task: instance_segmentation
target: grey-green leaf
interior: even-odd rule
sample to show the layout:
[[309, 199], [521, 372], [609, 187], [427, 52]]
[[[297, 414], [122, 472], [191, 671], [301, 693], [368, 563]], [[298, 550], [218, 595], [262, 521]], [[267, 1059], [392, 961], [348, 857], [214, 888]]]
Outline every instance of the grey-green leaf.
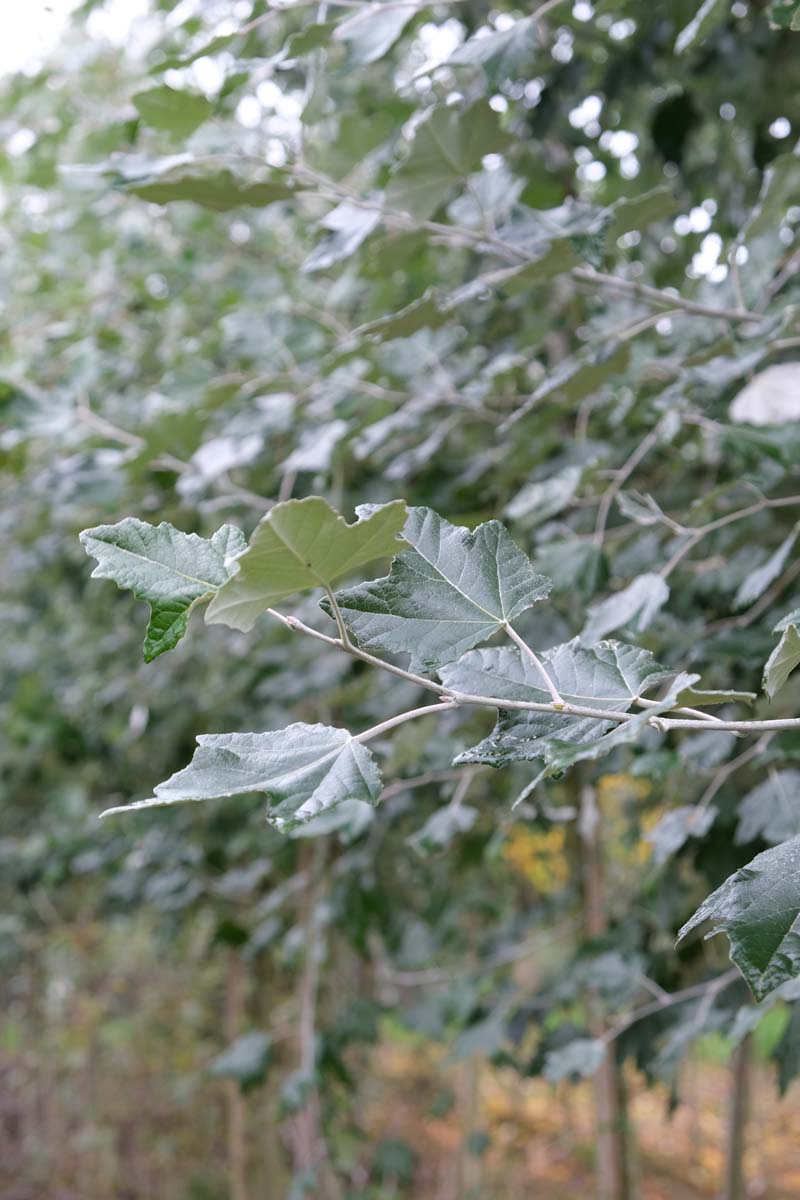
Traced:
[[757, 999], [761, 1000], [781, 984], [800, 975], [800, 838], [795, 838], [758, 855], [748, 864], [736, 872], [708, 897], [679, 933], [678, 941], [707, 920], [713, 922], [709, 936], [724, 930], [728, 935], [731, 945], [731, 959], [738, 967]]
[[191, 764], [154, 789], [154, 799], [107, 810], [111, 813], [258, 792], [268, 795], [268, 820], [279, 829], [288, 830], [347, 800], [355, 799], [374, 804], [377, 800], [381, 785], [380, 772], [370, 751], [343, 729], [317, 724], [296, 723], [276, 732], [201, 735]]
[[735, 836], [736, 843], [741, 844], [760, 838], [774, 845], [800, 835], [800, 771], [788, 769], [771, 772], [765, 780], [746, 795], [739, 806], [739, 822]]
[[150, 617], [144, 645], [144, 659], [148, 662], [174, 647], [185, 633], [189, 614], [196, 603], [213, 595], [230, 576], [234, 558], [244, 550], [246, 543], [240, 529], [225, 525], [209, 539], [181, 532], [166, 522], [153, 526], [134, 518], [127, 518], [117, 524], [94, 527], [80, 533], [80, 540], [88, 554], [98, 561], [91, 577], [113, 579], [120, 588], [131, 590], [136, 598], [147, 601], [150, 606]]
[[429, 508], [411, 508], [403, 535], [412, 548], [394, 559], [389, 576], [339, 592], [336, 597], [346, 625], [363, 648], [410, 654], [412, 671], [437, 669], [486, 639], [538, 601], [548, 596], [550, 582], [535, 573], [527, 556], [514, 544], [504, 526], [495, 520], [479, 526], [475, 531], [452, 525]]
[[206, 97], [200, 94], [177, 90], [166, 85], [160, 85], [137, 93], [132, 97], [132, 101], [142, 119], [147, 125], [160, 130], [169, 132], [182, 139], [191, 135], [212, 114], [213, 106]]
[[398, 550], [406, 517], [405, 501], [400, 500], [378, 507], [367, 516], [350, 525], [321, 497], [308, 497], [276, 504], [256, 528], [245, 551], [238, 560], [236, 573], [215, 597], [206, 615], [208, 624], [221, 623], [243, 631], [249, 630], [259, 615], [274, 604], [294, 593], [312, 588], [327, 587], [344, 574], [377, 558], [389, 557]]
[[[613, 641], [602, 642], [590, 649], [582, 647], [577, 638], [539, 654], [545, 669], [566, 703], [616, 712], [628, 712], [636, 698], [672, 674], [660, 665], [647, 650]], [[457, 763], [478, 762], [500, 767], [514, 761], [536, 761], [547, 757], [549, 739], [578, 743], [594, 741], [613, 726], [612, 722], [557, 713], [504, 708], [493, 733], [476, 746], [460, 754]], [[550, 694], [545, 691], [534, 663], [512, 646], [475, 649], [439, 672], [445, 686], [456, 691], [502, 699], [550, 704]]]
[[217, 1078], [233, 1079], [244, 1089], [258, 1085], [265, 1078], [270, 1057], [271, 1043], [269, 1036], [265, 1032], [254, 1030], [239, 1036], [221, 1053], [211, 1060], [207, 1069], [209, 1074]]
[[364, 65], [377, 61], [384, 56], [401, 35], [405, 27], [419, 9], [415, 4], [393, 4], [373, 3], [364, 7], [340, 23], [335, 29], [334, 40], [343, 42], [348, 46], [350, 65]]
[[582, 643], [590, 646], [610, 632], [625, 626], [634, 632], [641, 632], [646, 629], [669, 598], [669, 587], [659, 574], [647, 573], [636, 578], [625, 588], [606, 599], [590, 607], [587, 620], [581, 635]]
[[795, 528], [763, 564], [747, 575], [738, 589], [734, 603], [735, 607], [740, 608], [756, 601], [779, 576], [783, 569], [797, 538], [797, 531]]
[[465, 184], [468, 175], [477, 168], [486, 154], [500, 152], [509, 144], [508, 135], [501, 129], [497, 116], [487, 104], [479, 103], [466, 110], [438, 105], [418, 126], [407, 158], [395, 169], [386, 191], [386, 203], [389, 208], [405, 212], [420, 220], [428, 219], [453, 193], [459, 184]]
[[800, 634], [796, 625], [790, 623], [784, 630], [778, 643], [766, 663], [763, 674], [763, 686], [771, 700], [783, 686], [792, 672], [800, 663]]
[[288, 176], [267, 176], [263, 173], [255, 173], [250, 177], [241, 176], [228, 169], [187, 161], [170, 167], [163, 171], [126, 181], [125, 189], [144, 200], [161, 205], [182, 201], [188, 201], [222, 213], [241, 206], [264, 207], [293, 196], [293, 185]]

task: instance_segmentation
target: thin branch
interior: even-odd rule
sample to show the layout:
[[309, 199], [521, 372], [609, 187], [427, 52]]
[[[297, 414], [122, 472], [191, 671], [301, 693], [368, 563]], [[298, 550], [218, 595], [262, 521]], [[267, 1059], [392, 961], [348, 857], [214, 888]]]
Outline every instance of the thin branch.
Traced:
[[668, 994], [640, 1007], [610, 1027], [608, 1031], [599, 1039], [605, 1044], [610, 1044], [629, 1028], [644, 1018], [695, 998], [704, 997], [704, 1003], [711, 1003], [726, 988], [736, 980], [741, 978], [738, 968], [732, 968], [709, 982], [691, 986], [674, 993]]
[[424, 706], [419, 708], [407, 711], [378, 724], [355, 736], [354, 740], [362, 743], [372, 739], [410, 720], [425, 716], [437, 714], [443, 711], [451, 710], [457, 707], [454, 701], [445, 700], [437, 704]]
[[556, 686], [536, 653], [513, 628], [510, 624], [506, 624], [506, 631], [511, 639], [523, 653], [532, 661], [553, 701], [553, 706], [559, 709], [564, 709], [564, 702], [560, 695]]
[[[357, 740], [365, 740], [416, 716], [450, 710], [461, 706], [541, 712], [620, 723], [625, 723], [635, 718], [633, 713], [575, 705], [563, 701], [561, 706], [554, 702], [519, 701], [501, 697], [485, 696], [448, 689], [432, 680], [391, 664], [352, 645], [345, 647], [339, 638], [333, 638], [314, 629], [292, 616], [287, 616], [273, 609], [265, 610], [290, 630], [304, 634], [428, 690], [433, 691], [441, 697], [441, 703], [402, 714], [358, 735]], [[717, 732], [761, 733], [773, 730], [800, 729], [800, 718], [780, 718], [765, 720], [730, 721], [712, 718], [706, 713], [702, 718], [672, 718], [659, 715], [650, 719], [653, 726], [663, 732], [674, 729], [712, 729]]]
[[692, 300], [666, 290], [659, 289], [637, 281], [597, 271], [589, 267], [576, 267], [571, 270], [572, 277], [581, 282], [589, 283], [631, 293], [652, 303], [660, 304], [670, 308], [680, 308], [684, 311], [704, 316], [735, 322], [760, 322], [763, 318], [761, 314], [744, 309], [719, 308]]
[[611, 483], [602, 496], [598, 508], [594, 536], [594, 540], [597, 545], [602, 545], [605, 530], [609, 514], [614, 500], [628, 479], [649, 452], [658, 442], [661, 427], [660, 423], [643, 438], [624, 464], [616, 473]]
[[[666, 579], [692, 549], [709, 534], [729, 525], [768, 509], [796, 506], [800, 506], [800, 495], [770, 499], [763, 497], [755, 503], [744, 508], [716, 519], [694, 529], [686, 529], [687, 541], [680, 546], [659, 572], [662, 579]], [[741, 618], [733, 618], [735, 622]]]
[[742, 753], [717, 770], [710, 784], [701, 797], [697, 807], [701, 809], [707, 808], [713, 799], [730, 776], [735, 773], [738, 769], [754, 759], [764, 750], [775, 735], [774, 730], [766, 733], [756, 742]]

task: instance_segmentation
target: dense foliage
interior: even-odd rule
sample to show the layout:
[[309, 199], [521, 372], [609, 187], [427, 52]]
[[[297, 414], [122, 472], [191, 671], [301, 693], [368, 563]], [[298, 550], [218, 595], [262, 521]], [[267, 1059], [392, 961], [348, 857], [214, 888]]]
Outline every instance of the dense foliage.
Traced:
[[[158, 3], [121, 32], [104, 6], [88, 0], [52, 60], [5, 83], [3, 284], [6, 291], [0, 447], [5, 542], [0, 955], [13, 965], [47, 926], [45, 896], [66, 922], [88, 912], [123, 926], [140, 904], [161, 914], [167, 946], [190, 928], [294, 1002], [290, 1050], [269, 1027], [221, 1032], [215, 1071], [247, 1088], [267, 1080], [291, 1165], [291, 1196], [378, 1195], [412, 1180], [414, 1159], [358, 1144], [358, 1062], [383, 1022], [552, 1080], [594, 1076], [600, 1104], [623, 1106], [618, 1065], [632, 1058], [649, 1079], [670, 1081], [696, 1038], [713, 1029], [739, 1045], [769, 1011], [783, 1014], [774, 1053], [784, 1089], [800, 1064], [800, 812], [796, 805], [800, 657], [798, 270], [800, 73], [797, 3], [549, 1], [532, 10], [464, 3]], [[600, 1167], [605, 1194], [628, 1195], [626, 1171]], [[102, 821], [100, 811], [171, 806]], [[714, 938], [693, 933], [707, 918], [730, 939]]]

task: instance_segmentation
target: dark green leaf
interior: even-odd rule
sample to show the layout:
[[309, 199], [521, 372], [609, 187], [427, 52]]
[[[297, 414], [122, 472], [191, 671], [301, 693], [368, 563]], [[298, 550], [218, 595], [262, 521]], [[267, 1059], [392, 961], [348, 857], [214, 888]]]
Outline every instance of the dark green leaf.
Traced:
[[347, 627], [363, 648], [410, 654], [412, 671], [434, 669], [454, 659], [467, 650], [486, 639], [549, 593], [549, 581], [535, 574], [529, 560], [513, 542], [504, 527], [496, 520], [480, 526], [474, 531], [451, 525], [429, 508], [412, 508], [403, 535], [412, 548], [395, 559], [389, 576], [337, 593], [337, 599]]
[[177, 138], [187, 138], [213, 113], [213, 106], [203, 95], [176, 90], [166, 85], [162, 85], [137, 93], [132, 97], [132, 101], [143, 121], [154, 128], [174, 134]]
[[725, 930], [731, 941], [731, 959], [739, 968], [757, 999], [761, 1000], [781, 984], [800, 975], [800, 839], [795, 838], [760, 854], [730, 877], [708, 897], [693, 916], [679, 931], [678, 941], [706, 920], [713, 922], [710, 935]]

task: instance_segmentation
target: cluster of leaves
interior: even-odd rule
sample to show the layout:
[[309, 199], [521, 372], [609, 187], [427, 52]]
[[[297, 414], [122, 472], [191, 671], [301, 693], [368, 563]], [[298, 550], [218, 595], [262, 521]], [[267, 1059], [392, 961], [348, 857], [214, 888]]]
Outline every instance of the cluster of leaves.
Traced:
[[[653, 1074], [669, 1075], [693, 1039], [710, 1027], [740, 1033], [785, 991], [799, 964], [794, 797], [800, 650], [796, 544], [800, 427], [774, 372], [796, 371], [796, 296], [798, 59], [789, 6], [611, 3], [547, 5], [542, 15], [479, 3], [278, 9], [207, 3], [189, 17], [156, 3], [120, 51], [108, 43], [92, 0], [50, 64], [6, 82], [4, 187], [13, 195], [2, 267], [11, 333], [3, 353], [1, 472], [9, 561], [4, 584], [3, 835], [9, 954], [20, 928], [40, 920], [39, 892], [58, 887], [65, 913], [92, 901], [114, 912], [140, 898], [175, 921], [210, 912], [215, 939], [300, 967], [295, 897], [308, 881], [307, 836], [327, 846], [317, 938], [353, 947], [377, 973], [444, 971], [448, 978], [419, 1003], [391, 1002], [407, 1024], [554, 1077], [594, 1068], [600, 1057], [588, 1011], [604, 1013], [617, 1045]], [[652, 858], [609, 890], [606, 932], [567, 939], [538, 997], [518, 993], [508, 969], [515, 947], [577, 909], [586, 867], [572, 821], [590, 788], [603, 814], [602, 772], [647, 781], [648, 791], [625, 806], [622, 836]], [[569, 877], [535, 904], [502, 847], [521, 820], [540, 835], [563, 830]], [[124, 599], [87, 583], [76, 535], [98, 568], [151, 606], [142, 673]], [[719, 965], [718, 945], [674, 938], [707, 916], [729, 931], [735, 959], [763, 1005], [750, 1006]], [[327, 1028], [313, 1061], [315, 1086], [337, 1088], [347, 1073], [331, 997]], [[96, 825], [96, 812], [131, 804], [159, 801], [245, 795], [245, 799]], [[388, 576], [333, 589], [348, 574], [396, 554]], [[241, 637], [264, 611], [312, 588], [316, 596]], [[179, 646], [192, 609], [204, 602], [212, 630]], [[679, 998], [655, 1011], [643, 976]], [[427, 690], [435, 694], [419, 720], [401, 722]], [[367, 734], [387, 753], [383, 785]], [[269, 826], [246, 796], [267, 793]], [[359, 519], [349, 526], [316, 492]]]

